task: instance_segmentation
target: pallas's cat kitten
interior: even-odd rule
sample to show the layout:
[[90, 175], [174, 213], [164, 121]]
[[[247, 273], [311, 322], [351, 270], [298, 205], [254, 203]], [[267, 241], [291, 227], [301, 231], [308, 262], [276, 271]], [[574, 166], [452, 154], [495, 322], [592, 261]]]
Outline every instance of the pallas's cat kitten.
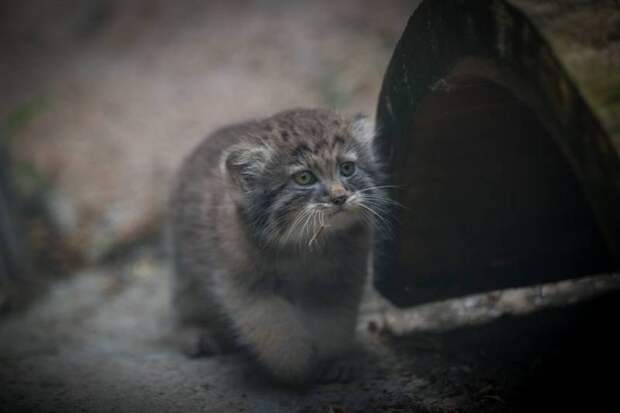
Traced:
[[300, 384], [333, 373], [333, 361], [346, 354], [352, 345], [359, 304], [365, 282], [373, 232], [384, 217], [386, 197], [379, 184], [379, 165], [373, 150], [374, 127], [366, 118], [345, 119], [327, 109], [295, 109], [268, 118], [223, 128], [205, 139], [183, 163], [171, 201], [172, 232], [176, 271], [175, 305], [180, 322], [204, 327], [208, 351], [218, 352], [238, 348], [247, 350], [267, 372], [280, 381]]

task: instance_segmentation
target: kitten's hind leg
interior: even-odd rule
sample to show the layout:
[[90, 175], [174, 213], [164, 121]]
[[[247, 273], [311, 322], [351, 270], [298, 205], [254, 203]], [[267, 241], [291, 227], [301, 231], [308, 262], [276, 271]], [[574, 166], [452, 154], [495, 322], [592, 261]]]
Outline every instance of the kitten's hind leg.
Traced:
[[337, 383], [347, 383], [352, 381], [359, 377], [362, 370], [362, 366], [359, 361], [351, 358], [346, 358], [322, 363], [321, 367], [318, 371], [317, 378], [317, 382], [322, 384]]
[[208, 304], [213, 302], [212, 298], [203, 293], [201, 288], [196, 287], [192, 289], [177, 289], [174, 302], [176, 322], [172, 340], [175, 346], [183, 353], [192, 358], [209, 356], [234, 352], [238, 349], [233, 336], [225, 324], [221, 315], [215, 306]]
[[184, 354], [191, 358], [209, 357], [211, 356], [229, 354], [237, 351], [241, 348], [231, 340], [223, 339], [215, 334], [207, 328], [199, 326], [182, 326], [177, 328], [171, 340], [174, 346]]

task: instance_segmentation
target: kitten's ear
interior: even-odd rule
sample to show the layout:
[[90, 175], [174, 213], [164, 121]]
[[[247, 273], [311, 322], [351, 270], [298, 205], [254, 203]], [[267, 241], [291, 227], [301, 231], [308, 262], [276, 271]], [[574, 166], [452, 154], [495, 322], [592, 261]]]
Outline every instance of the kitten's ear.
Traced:
[[350, 126], [350, 132], [355, 139], [359, 142], [367, 146], [371, 147], [376, 135], [375, 122], [368, 117], [362, 114], [357, 114], [352, 120]]
[[230, 183], [239, 188], [247, 191], [253, 188], [254, 184], [262, 172], [271, 155], [271, 150], [266, 146], [258, 144], [245, 143], [241, 143], [233, 146], [225, 151], [222, 156], [220, 166], [222, 173]]

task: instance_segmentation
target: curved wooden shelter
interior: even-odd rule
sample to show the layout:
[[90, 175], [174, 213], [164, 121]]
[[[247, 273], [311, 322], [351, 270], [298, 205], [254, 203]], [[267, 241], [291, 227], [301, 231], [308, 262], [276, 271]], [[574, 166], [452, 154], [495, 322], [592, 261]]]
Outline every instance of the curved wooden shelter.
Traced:
[[620, 258], [620, 8], [615, 1], [592, 2], [515, 0], [441, 1], [426, 0], [413, 13], [393, 55], [384, 80], [377, 111], [380, 149], [388, 160], [395, 199], [406, 207], [396, 212], [395, 237], [379, 240], [375, 265], [376, 287], [397, 305], [410, 305], [494, 289], [542, 283], [618, 269]]

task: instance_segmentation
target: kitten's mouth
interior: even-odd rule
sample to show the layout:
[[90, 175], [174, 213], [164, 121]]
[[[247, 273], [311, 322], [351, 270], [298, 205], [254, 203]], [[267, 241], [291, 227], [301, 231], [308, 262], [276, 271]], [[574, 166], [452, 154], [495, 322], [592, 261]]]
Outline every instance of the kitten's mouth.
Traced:
[[338, 205], [332, 205], [329, 207], [330, 215], [335, 215], [343, 212], [348, 213], [352, 212], [357, 209], [356, 204], [352, 203], [344, 203], [346, 204]]
[[319, 241], [324, 236], [328, 233], [342, 230], [352, 225], [359, 220], [359, 214], [357, 213], [359, 210], [355, 204], [346, 204], [348, 205], [332, 206], [324, 209], [324, 214], [315, 228], [308, 242], [308, 246], [311, 246]]
[[343, 212], [345, 212], [347, 211], [344, 206], [338, 206], [336, 207], [332, 207], [330, 210], [329, 216], [333, 216]]
[[349, 224], [357, 219], [358, 215], [358, 208], [355, 207], [355, 205], [343, 205], [341, 206], [335, 206], [330, 208], [325, 215], [325, 218], [323, 223], [327, 226], [331, 226], [335, 229], [338, 228], [345, 227]]

